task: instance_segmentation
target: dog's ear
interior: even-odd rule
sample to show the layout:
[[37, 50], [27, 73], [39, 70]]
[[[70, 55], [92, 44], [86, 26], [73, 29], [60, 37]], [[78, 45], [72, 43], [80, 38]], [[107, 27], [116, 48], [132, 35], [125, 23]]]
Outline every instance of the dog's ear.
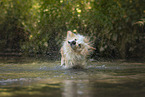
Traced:
[[84, 42], [88, 44], [87, 46], [89, 50], [95, 50], [97, 49], [89, 45], [92, 44], [88, 41], [91, 40], [87, 37], [88, 38], [84, 38]]
[[69, 31], [67, 33], [67, 38], [72, 37], [76, 36], [75, 35], [73, 32]]
[[91, 46], [88, 46], [88, 48], [92, 50], [96, 50], [97, 49]]

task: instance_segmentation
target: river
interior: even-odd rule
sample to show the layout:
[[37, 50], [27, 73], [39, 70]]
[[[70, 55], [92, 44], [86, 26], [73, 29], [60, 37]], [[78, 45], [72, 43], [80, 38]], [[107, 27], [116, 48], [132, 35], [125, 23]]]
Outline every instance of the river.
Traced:
[[26, 58], [24, 59], [20, 58], [17, 58], [13, 59], [1, 59], [0, 62], [0, 97], [145, 97], [145, 63], [141, 62], [137, 62], [115, 61], [94, 61], [88, 64], [85, 69], [64, 69], [60, 67], [60, 61], [51, 61], [37, 60]]

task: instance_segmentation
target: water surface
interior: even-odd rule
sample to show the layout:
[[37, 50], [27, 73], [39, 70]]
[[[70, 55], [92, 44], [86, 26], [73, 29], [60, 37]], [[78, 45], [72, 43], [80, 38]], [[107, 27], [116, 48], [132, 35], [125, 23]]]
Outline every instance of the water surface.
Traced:
[[67, 70], [60, 67], [60, 62], [58, 61], [50, 61], [26, 59], [22, 59], [16, 58], [17, 59], [5, 60], [1, 59], [0, 62], [0, 97], [12, 97], [47, 97], [145, 97], [145, 63], [125, 62], [118, 61], [110, 62], [103, 62], [95, 61], [91, 63], [89, 63], [87, 67], [84, 69], [67, 69]]

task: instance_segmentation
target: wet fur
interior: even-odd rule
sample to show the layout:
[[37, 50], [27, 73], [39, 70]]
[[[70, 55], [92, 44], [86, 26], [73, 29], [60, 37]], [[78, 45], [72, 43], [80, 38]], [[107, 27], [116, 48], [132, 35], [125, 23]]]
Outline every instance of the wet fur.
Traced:
[[[64, 66], [66, 68], [82, 68], [86, 65], [87, 57], [95, 48], [92, 47], [89, 41], [89, 39], [88, 39], [82, 35], [78, 34], [75, 34], [70, 31], [68, 31], [67, 34], [67, 36], [64, 42], [63, 43], [63, 47], [62, 45], [60, 52], [61, 50], [61, 66]], [[76, 41], [76, 44], [71, 46], [69, 43], [69, 41]]]

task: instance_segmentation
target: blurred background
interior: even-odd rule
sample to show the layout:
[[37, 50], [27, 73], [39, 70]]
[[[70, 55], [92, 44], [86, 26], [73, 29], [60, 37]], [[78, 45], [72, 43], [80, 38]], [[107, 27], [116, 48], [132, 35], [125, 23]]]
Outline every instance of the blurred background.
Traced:
[[61, 47], [63, 41], [66, 35], [66, 32], [69, 30], [75, 33], [79, 33], [89, 37], [93, 44], [96, 49], [91, 57], [95, 59], [101, 58], [130, 59], [145, 59], [145, 0], [0, 0], [0, 57], [11, 56], [17, 56], [30, 55], [28, 56], [44, 55], [59, 58], [60, 56], [59, 51]]

